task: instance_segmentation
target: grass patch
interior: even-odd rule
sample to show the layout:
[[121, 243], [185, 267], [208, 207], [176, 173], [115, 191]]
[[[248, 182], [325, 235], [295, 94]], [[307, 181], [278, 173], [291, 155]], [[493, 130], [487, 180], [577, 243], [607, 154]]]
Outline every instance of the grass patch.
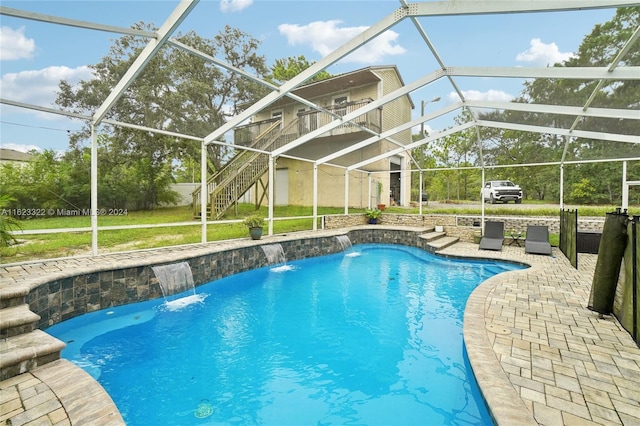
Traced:
[[[193, 220], [191, 207], [175, 207], [143, 212], [132, 212], [124, 216], [111, 216], [99, 217], [99, 226], [136, 225], [166, 223], [177, 223], [193, 221], [193, 225], [183, 226], [112, 230], [101, 230], [98, 234], [99, 249], [100, 253], [144, 249], [197, 243], [201, 242], [201, 230], [200, 223]], [[0, 249], [3, 263], [7, 263], [82, 255], [89, 255], [91, 251], [91, 231], [27, 235], [17, 236], [21, 244], [14, 246]], [[90, 217], [70, 216], [25, 220], [20, 222], [23, 230], [68, 229], [90, 227]], [[211, 224], [207, 226], [207, 240], [210, 242], [248, 237], [248, 231], [245, 225], [240, 222], [232, 223]], [[274, 233], [279, 234], [312, 229], [313, 219], [302, 218], [273, 221]], [[311, 216], [312, 208], [303, 207], [285, 208], [280, 207], [274, 210], [274, 216]], [[241, 221], [245, 216], [256, 212], [252, 204], [238, 205], [238, 214], [228, 214], [222, 219]], [[319, 208], [319, 214], [333, 214], [344, 212], [341, 208]], [[267, 217], [267, 207], [258, 210], [262, 214]]]
[[[548, 205], [543, 205], [539, 207], [531, 207], [530, 205], [542, 204], [539, 202], [524, 202], [527, 208], [521, 208], [514, 205], [509, 205], [510, 209], [500, 204], [495, 205], [485, 204], [485, 215], [514, 216], [559, 216], [560, 207], [548, 207]], [[422, 211], [423, 214], [445, 214], [468, 215], [480, 215], [482, 211], [482, 207], [478, 203], [477, 207], [462, 206], [452, 203], [446, 204], [439, 204], [428, 206], [423, 206]], [[616, 210], [616, 206], [579, 206], [578, 211], [579, 217], [600, 217], [604, 218], [605, 214]], [[385, 212], [419, 214], [419, 207], [406, 208], [399, 207], [387, 207]], [[475, 203], [469, 200], [468, 204]]]
[[[126, 214], [98, 216], [98, 226], [108, 226], [150, 224], [171, 223], [193, 221], [192, 209], [189, 207], [170, 207], [166, 208], [161, 208], [149, 211], [127, 211]], [[23, 230], [76, 228], [91, 227], [91, 216], [53, 216], [51, 217], [37, 218], [20, 221]]]
[[[194, 225], [182, 226], [98, 231], [99, 252], [114, 252], [197, 243], [201, 242], [201, 230], [199, 222], [194, 221], [191, 207], [168, 207], [149, 211], [138, 211], [119, 216], [99, 216], [98, 221], [99, 226], [114, 226], [188, 222], [193, 221]], [[91, 232], [65, 232], [52, 234], [24, 235], [17, 236], [22, 243], [16, 246], [0, 249], [3, 263], [83, 255], [89, 255], [91, 251]], [[90, 227], [92, 218], [85, 216], [66, 216], [34, 219], [20, 221], [23, 230], [64, 229]], [[241, 222], [211, 225], [207, 225], [207, 241], [216, 241], [243, 238], [248, 238], [248, 230]], [[499, 205], [487, 206], [485, 208], [485, 215], [553, 216], [558, 217], [559, 209], [545, 207], [503, 208]], [[475, 215], [481, 214], [481, 206], [473, 207], [463, 207], [456, 204], [423, 206], [423, 214], [442, 214]], [[312, 229], [313, 218], [274, 220], [274, 233], [280, 234]], [[290, 217], [311, 216], [313, 211], [312, 207], [298, 206], [278, 206], [274, 208], [274, 217]], [[580, 217], [604, 217], [606, 213], [614, 211], [615, 206], [585, 206], [578, 209]], [[238, 204], [237, 210], [233, 209], [221, 219], [241, 221], [244, 217], [256, 212], [252, 204]], [[418, 214], [420, 208], [387, 207], [386, 213]], [[318, 207], [318, 215], [344, 214], [344, 207]], [[559, 235], [550, 235], [550, 243], [556, 247], [559, 242]], [[351, 214], [364, 213], [365, 209], [348, 209]], [[268, 210], [265, 205], [257, 211], [267, 217]]]

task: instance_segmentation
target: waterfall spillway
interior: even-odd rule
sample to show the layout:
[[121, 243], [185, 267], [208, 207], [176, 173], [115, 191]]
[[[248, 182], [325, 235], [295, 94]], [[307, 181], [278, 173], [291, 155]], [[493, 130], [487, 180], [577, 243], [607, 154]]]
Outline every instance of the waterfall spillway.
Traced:
[[342, 250], [346, 252], [347, 251], [351, 249], [352, 249], [352, 244], [348, 236], [346, 235], [337, 235], [336, 238], [340, 244], [342, 248]]
[[194, 281], [190, 265], [186, 262], [181, 262], [172, 264], [156, 266], [152, 266], [152, 269], [157, 278], [165, 299], [175, 294], [191, 290], [194, 295], [195, 293]]
[[268, 244], [266, 245], [262, 245], [261, 247], [266, 257], [268, 264], [278, 264], [286, 262], [284, 251], [281, 244]]
[[340, 244], [345, 255], [349, 257], [354, 257], [361, 256], [359, 252], [354, 251], [352, 244], [348, 236], [346, 235], [337, 235], [336, 238]]

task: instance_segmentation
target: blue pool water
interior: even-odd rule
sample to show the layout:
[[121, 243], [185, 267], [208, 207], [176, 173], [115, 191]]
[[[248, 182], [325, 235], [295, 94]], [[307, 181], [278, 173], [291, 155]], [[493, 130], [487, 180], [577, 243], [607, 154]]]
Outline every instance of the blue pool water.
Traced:
[[462, 336], [463, 311], [468, 296], [479, 283], [498, 273], [522, 267], [501, 262], [448, 260], [411, 247], [391, 245], [357, 245], [351, 252], [291, 262], [277, 268], [262, 268], [221, 279], [197, 288], [198, 297], [178, 307], [154, 300], [87, 314], [50, 327], [47, 331], [69, 344], [62, 355], [84, 368], [98, 380], [110, 394], [128, 425], [256, 424], [267, 425], [343, 424], [390, 425], [492, 425], [467, 361]]

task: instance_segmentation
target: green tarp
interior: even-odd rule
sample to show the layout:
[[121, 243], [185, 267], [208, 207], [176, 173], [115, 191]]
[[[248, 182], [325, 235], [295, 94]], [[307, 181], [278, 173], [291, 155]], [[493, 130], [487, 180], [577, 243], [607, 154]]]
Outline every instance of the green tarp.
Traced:
[[613, 311], [623, 327], [630, 332], [636, 343], [640, 342], [640, 333], [639, 329], [640, 317], [640, 286], [638, 274], [640, 267], [640, 217], [636, 216], [633, 221], [628, 224], [628, 243], [624, 255], [624, 283], [621, 300], [616, 299], [616, 307]]
[[615, 213], [607, 213], [601, 238], [596, 266], [594, 273], [588, 308], [601, 314], [608, 314], [612, 313], [617, 283], [618, 281], [623, 257], [627, 243], [627, 225], [629, 220], [627, 214]]
[[568, 210], [562, 209], [560, 212], [560, 249], [571, 263], [572, 266], [577, 269], [578, 267], [577, 233], [577, 228], [578, 210]]

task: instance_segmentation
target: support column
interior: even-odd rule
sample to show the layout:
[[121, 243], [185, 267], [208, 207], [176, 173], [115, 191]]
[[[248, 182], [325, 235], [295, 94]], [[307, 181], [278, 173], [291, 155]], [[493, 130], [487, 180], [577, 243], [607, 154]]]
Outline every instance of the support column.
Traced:
[[349, 190], [349, 173], [348, 169], [346, 170], [345, 171], [345, 175], [344, 202], [344, 214], [348, 216], [348, 210]]
[[269, 172], [268, 193], [268, 234], [269, 236], [273, 235], [273, 212], [274, 194], [275, 172], [275, 158], [272, 156], [270, 156], [269, 163], [269, 167], [268, 174]]
[[372, 208], [371, 201], [371, 193], [372, 181], [372, 177], [370, 173], [368, 173], [368, 193], [367, 197], [368, 199], [367, 204], [367, 208], [370, 209]]
[[312, 230], [317, 231], [317, 222], [318, 192], [318, 165], [314, 163], [313, 174], [313, 223]]
[[484, 197], [485, 175], [485, 171], [484, 167], [482, 167], [481, 172], [481, 188], [480, 192], [481, 208], [481, 223], [482, 235], [486, 234], [485, 233], [485, 204]]
[[92, 241], [92, 255], [94, 256], [98, 255], [98, 169], [98, 145], [95, 124], [92, 124], [91, 129], [91, 166], [90, 177], [91, 197], [90, 201], [91, 207], [91, 219]]
[[560, 201], [560, 209], [564, 209], [564, 164], [561, 164], [560, 167]]
[[629, 186], [627, 180], [627, 161], [623, 161], [622, 182], [622, 201], [621, 206], [623, 210], [624, 211], [628, 211]]
[[[201, 243], [207, 243], [207, 223], [208, 219], [206, 211], [209, 197], [207, 170], [207, 147], [203, 139], [201, 146], [201, 194], [200, 198], [201, 220]], [[211, 207], [213, 213], [213, 204]]]
[[423, 187], [423, 172], [424, 171], [420, 170], [419, 175], [419, 214], [422, 215], [422, 209], [423, 201], [422, 203]]

